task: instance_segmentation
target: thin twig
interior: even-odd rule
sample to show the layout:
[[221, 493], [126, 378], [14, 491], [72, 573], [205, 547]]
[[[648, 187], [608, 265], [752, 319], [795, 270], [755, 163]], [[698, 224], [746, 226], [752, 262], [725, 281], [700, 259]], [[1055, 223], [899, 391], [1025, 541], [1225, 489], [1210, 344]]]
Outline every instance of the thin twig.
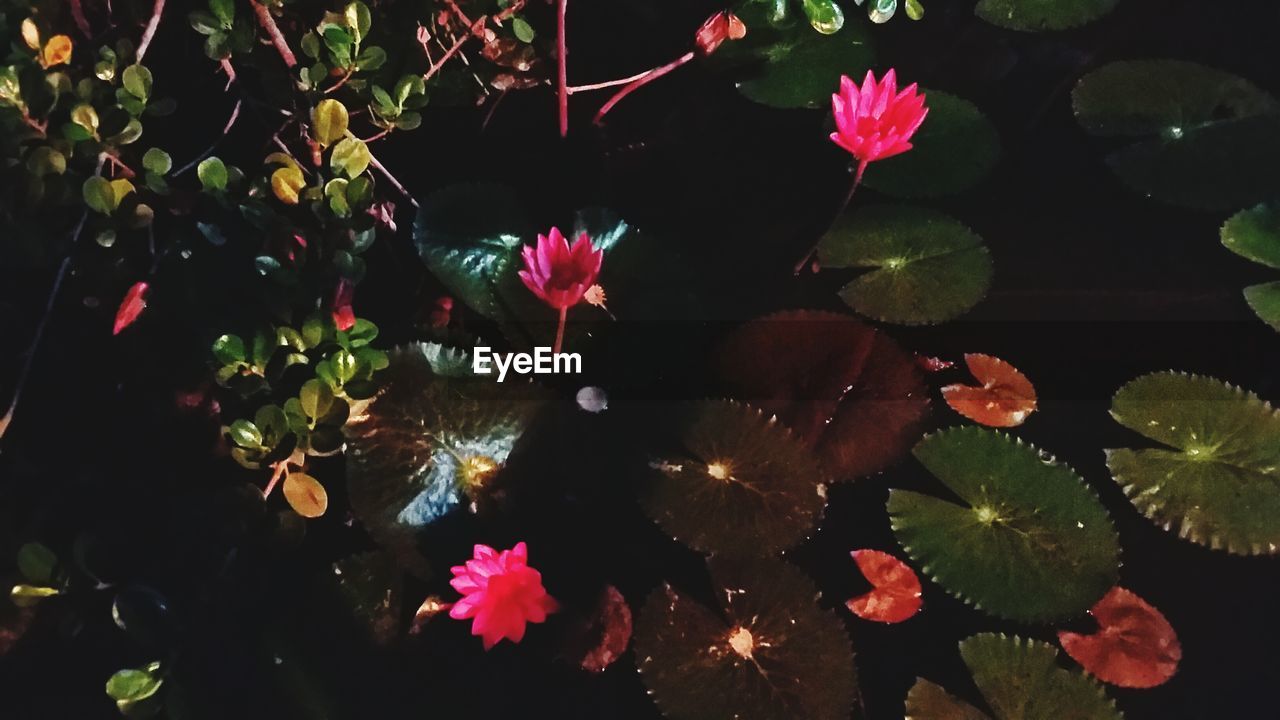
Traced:
[[845, 197], [827, 226], [818, 236], [810, 250], [794, 265], [794, 275], [798, 276], [815, 258], [822, 239], [835, 225], [848, 207], [862, 181], [863, 176], [868, 165], [868, 161], [859, 160], [851, 185]]
[[93, 35], [92, 30], [83, 11], [82, 0], [70, 0], [70, 11], [73, 19], [78, 29], [86, 38], [91, 39]]
[[141, 63], [157, 29], [161, 18], [165, 3], [165, 0], [154, 0], [152, 14], [142, 34], [136, 53], [136, 61]]
[[323, 94], [329, 94], [334, 92], [346, 84], [351, 78], [356, 68], [354, 65], [348, 69], [339, 81], [334, 85], [323, 91]]
[[249, 0], [260, 25], [267, 33], [277, 51], [281, 56], [287, 67], [292, 68], [297, 65], [297, 61], [286, 40], [275, 21], [268, 7], [258, 0]]
[[44, 313], [39, 322], [15, 384], [12, 399], [4, 416], [0, 418], [0, 438], [3, 438], [15, 414], [33, 366], [33, 362], [55, 305], [58, 296], [71, 264], [73, 253], [88, 217], [89, 211], [87, 207], [82, 213], [73, 233], [71, 245], [56, 274], [46, 305]]
[[405, 188], [376, 157], [370, 153], [370, 164], [382, 174], [415, 208], [419, 206], [418, 202]]
[[614, 87], [627, 84], [640, 79], [650, 74], [653, 70], [649, 69], [626, 78], [622, 78], [604, 82], [579, 86], [571, 86], [567, 88], [567, 92], [571, 95], [576, 93], [592, 91]]
[[559, 128], [561, 137], [566, 137], [568, 130], [568, 89], [567, 66], [567, 43], [566, 34], [567, 0], [558, 0], [557, 23], [557, 75]]
[[186, 164], [173, 173], [175, 177], [189, 170], [210, 155], [216, 148], [221, 141], [228, 134], [238, 118], [241, 107], [241, 100], [237, 99], [236, 103], [229, 118], [220, 135], [209, 147]]
[[691, 51], [665, 65], [650, 70], [626, 85], [606, 102], [597, 113], [594, 121], [596, 125], [601, 124], [605, 115], [615, 106], [628, 95], [645, 85], [671, 72], [697, 57], [695, 52]]
[[[423, 76], [424, 82], [432, 78], [453, 56], [459, 52], [464, 44], [474, 36], [467, 34], [459, 37], [440, 59], [434, 62]], [[424, 52], [426, 47], [424, 43]]]
[[224, 92], [230, 89], [231, 85], [235, 82], [237, 76], [234, 67], [231, 63], [229, 58], [225, 58], [220, 61], [220, 67], [227, 77], [227, 82], [224, 88]]

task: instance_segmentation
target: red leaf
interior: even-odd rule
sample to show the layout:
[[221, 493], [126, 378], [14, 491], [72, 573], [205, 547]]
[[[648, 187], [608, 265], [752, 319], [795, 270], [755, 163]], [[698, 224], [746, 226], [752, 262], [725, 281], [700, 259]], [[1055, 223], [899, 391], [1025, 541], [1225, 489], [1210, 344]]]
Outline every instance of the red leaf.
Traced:
[[632, 612], [623, 594], [610, 584], [603, 589], [595, 607], [588, 617], [582, 618], [569, 631], [566, 654], [568, 658], [590, 672], [602, 672], [627, 650], [632, 634]]
[[871, 591], [849, 600], [846, 604], [854, 614], [866, 620], [887, 623], [897, 623], [905, 621], [918, 612], [922, 605], [922, 587], [916, 573], [907, 565], [893, 556], [877, 550], [863, 549], [851, 553], [861, 572], [874, 587]]
[[1171, 678], [1177, 671], [1183, 653], [1175, 631], [1158, 610], [1130, 591], [1120, 587], [1114, 587], [1089, 611], [1098, 622], [1099, 630], [1091, 636], [1063, 631], [1057, 635], [1065, 651], [1091, 674], [1101, 680], [1121, 687], [1146, 689], [1159, 686]]
[[137, 282], [128, 290], [117, 311], [114, 326], [113, 335], [117, 335], [123, 330], [135, 322], [147, 306], [146, 297], [150, 289], [146, 282]]
[[965, 417], [981, 424], [994, 427], [1014, 427], [1022, 424], [1030, 414], [1036, 410], [1037, 400], [1035, 389], [1026, 376], [1006, 362], [992, 356], [980, 354], [965, 354], [965, 360], [971, 373], [983, 385], [979, 387], [956, 384], [943, 387], [941, 391], [944, 399], [951, 408]]
[[913, 357], [881, 331], [846, 315], [813, 311], [786, 311], [755, 320], [733, 332], [720, 348], [720, 371], [730, 395], [776, 415], [819, 453], [826, 468], [837, 479], [851, 479], [879, 472], [904, 456], [922, 434], [929, 407], [925, 383]]
[[953, 362], [930, 356], [925, 356], [917, 354], [915, 357], [918, 366], [923, 370], [930, 373], [934, 373], [949, 369], [955, 366]]
[[335, 289], [335, 294], [332, 315], [336, 327], [340, 332], [349, 330], [355, 325], [355, 317], [352, 306], [354, 291], [354, 286], [349, 280], [342, 278]]

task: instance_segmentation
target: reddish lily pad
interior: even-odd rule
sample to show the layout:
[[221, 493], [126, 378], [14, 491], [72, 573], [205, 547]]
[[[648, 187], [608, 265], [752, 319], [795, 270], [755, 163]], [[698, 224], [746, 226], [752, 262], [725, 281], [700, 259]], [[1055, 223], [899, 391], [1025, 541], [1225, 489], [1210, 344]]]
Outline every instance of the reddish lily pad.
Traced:
[[567, 652], [570, 659], [585, 670], [596, 673], [602, 672], [615, 662], [626, 650], [632, 637], [633, 621], [631, 609], [622, 593], [615, 586], [609, 585], [604, 588], [590, 614], [580, 620], [570, 633]]
[[922, 586], [916, 574], [907, 564], [887, 553], [867, 548], [851, 552], [851, 554], [865, 578], [874, 586], [872, 590], [847, 602], [850, 611], [862, 619], [886, 623], [897, 623], [905, 621], [917, 613], [922, 605]]
[[992, 356], [981, 354], [965, 354], [965, 361], [970, 371], [982, 386], [955, 384], [942, 387], [943, 398], [953, 410], [971, 420], [992, 427], [1014, 427], [1022, 424], [1037, 407], [1037, 397], [1034, 387], [1027, 377], [1007, 362]]
[[913, 356], [881, 331], [850, 316], [818, 311], [787, 311], [763, 317], [738, 329], [720, 345], [719, 371], [731, 395], [777, 415], [817, 452], [834, 479], [852, 479], [879, 472], [905, 456], [923, 432], [930, 406], [923, 378]]
[[1058, 634], [1063, 649], [1092, 675], [1105, 682], [1123, 687], [1144, 689], [1158, 686], [1169, 680], [1177, 671], [1182, 652], [1175, 630], [1157, 609], [1129, 590], [1116, 586], [1089, 611], [1100, 625], [1097, 633], [1086, 635], [1063, 631]]
[[645, 603], [636, 627], [636, 663], [662, 714], [672, 720], [706, 720], [710, 718], [737, 718], [741, 720], [848, 720], [858, 693], [853, 653], [844, 626], [836, 615], [815, 605], [818, 590], [798, 569], [779, 561], [755, 561], [742, 567], [712, 559], [711, 575], [720, 607], [713, 610], [668, 586], [656, 589]]

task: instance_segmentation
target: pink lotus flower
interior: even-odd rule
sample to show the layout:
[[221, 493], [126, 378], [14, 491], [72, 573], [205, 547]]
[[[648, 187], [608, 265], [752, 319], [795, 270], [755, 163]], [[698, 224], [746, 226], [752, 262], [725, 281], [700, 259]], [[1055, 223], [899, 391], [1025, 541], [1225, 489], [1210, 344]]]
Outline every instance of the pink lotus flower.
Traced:
[[540, 623], [559, 606], [543, 587], [540, 573], [527, 565], [527, 546], [522, 541], [511, 549], [499, 552], [488, 546], [477, 544], [474, 549], [474, 558], [462, 566], [453, 566], [451, 586], [465, 596], [450, 609], [450, 616], [455, 619], [473, 618], [472, 634], [481, 636], [486, 651], [505, 638], [517, 643], [523, 639], [527, 623]]
[[552, 228], [549, 236], [539, 235], [537, 245], [524, 247], [522, 253], [525, 266], [519, 273], [520, 278], [531, 291], [550, 306], [558, 310], [568, 309], [581, 301], [587, 289], [596, 282], [603, 261], [603, 251], [594, 249], [590, 239], [584, 231], [571, 246], [557, 228]]
[[921, 125], [928, 113], [925, 103], [925, 96], [918, 93], [915, 83], [898, 92], [896, 74], [891, 68], [878, 84], [872, 72], [868, 71], [860, 89], [847, 75], [841, 78], [840, 92], [832, 95], [832, 105], [837, 131], [829, 136], [833, 141], [851, 153], [859, 162], [861, 166], [906, 152], [912, 148], [910, 140]]
[[530, 291], [560, 313], [559, 324], [553, 351], [559, 352], [562, 345], [568, 309], [582, 301], [588, 289], [596, 283], [602, 264], [604, 251], [595, 249], [587, 233], [583, 232], [571, 246], [558, 229], [553, 227], [549, 236], [539, 235], [536, 246], [525, 246], [521, 252], [525, 267], [517, 273]]

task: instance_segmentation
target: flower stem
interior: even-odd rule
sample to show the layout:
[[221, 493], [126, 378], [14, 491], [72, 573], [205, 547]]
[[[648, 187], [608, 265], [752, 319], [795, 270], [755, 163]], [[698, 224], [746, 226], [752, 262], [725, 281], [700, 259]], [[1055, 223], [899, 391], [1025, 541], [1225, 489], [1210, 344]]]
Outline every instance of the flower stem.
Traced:
[[275, 48], [288, 68], [294, 68], [297, 64], [297, 60], [274, 19], [269, 8], [259, 0], [249, 0], [260, 25], [268, 35]]
[[671, 72], [692, 60], [696, 57], [696, 53], [691, 51], [669, 63], [655, 68], [638, 76], [609, 99], [596, 114], [594, 121], [597, 125], [601, 124], [605, 115], [615, 106], [628, 95], [643, 86]]
[[553, 347], [553, 353], [561, 353], [566, 325], [568, 307], [560, 308], [559, 315], [559, 321], [556, 336]]
[[561, 137], [566, 137], [568, 130], [568, 93], [566, 28], [567, 6], [568, 0], [558, 0], [557, 23], [557, 72], [559, 127]]
[[797, 263], [794, 268], [794, 274], [798, 276], [814, 259], [822, 239], [831, 229], [843, 214], [851, 202], [862, 180], [865, 171], [868, 165], [868, 161], [860, 160], [856, 170], [850, 187], [844, 199], [838, 208], [829, 224], [817, 237], [813, 245], [808, 251]]
[[155, 0], [153, 7], [152, 13], [139, 42], [136, 52], [136, 62], [141, 63], [152, 40], [159, 25], [165, 4], [165, 0]]

